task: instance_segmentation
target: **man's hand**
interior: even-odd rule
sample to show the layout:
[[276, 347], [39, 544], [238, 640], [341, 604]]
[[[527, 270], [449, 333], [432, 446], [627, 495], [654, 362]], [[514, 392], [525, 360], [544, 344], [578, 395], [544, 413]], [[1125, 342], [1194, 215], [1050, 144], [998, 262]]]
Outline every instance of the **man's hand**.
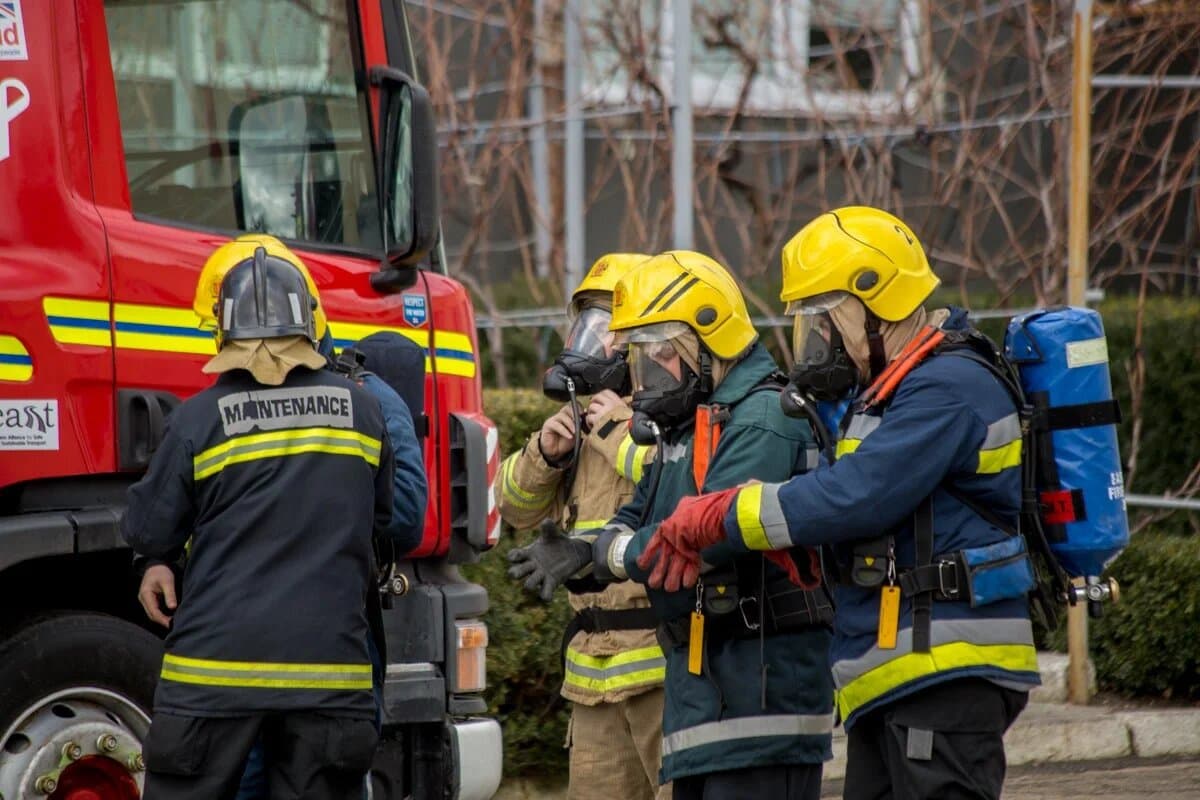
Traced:
[[538, 445], [542, 455], [547, 461], [556, 462], [573, 452], [575, 437], [575, 426], [571, 408], [568, 404], [545, 421], [539, 433]]
[[508, 576], [518, 581], [524, 578], [524, 587], [532, 593], [537, 593], [544, 602], [551, 602], [555, 589], [577, 573], [592, 561], [592, 544], [587, 539], [567, 537], [549, 520], [543, 523], [540, 536], [528, 546], [511, 550], [508, 554], [508, 559], [512, 565], [508, 571]]
[[148, 568], [143, 576], [138, 594], [138, 599], [149, 619], [165, 627], [170, 627], [172, 617], [162, 611], [159, 602], [160, 597], [172, 614], [177, 606], [174, 573], [168, 565], [156, 564]]
[[615, 392], [605, 388], [592, 396], [585, 412], [586, 425], [589, 430], [595, 430], [600, 420], [611, 411], [625, 405], [623, 399]]

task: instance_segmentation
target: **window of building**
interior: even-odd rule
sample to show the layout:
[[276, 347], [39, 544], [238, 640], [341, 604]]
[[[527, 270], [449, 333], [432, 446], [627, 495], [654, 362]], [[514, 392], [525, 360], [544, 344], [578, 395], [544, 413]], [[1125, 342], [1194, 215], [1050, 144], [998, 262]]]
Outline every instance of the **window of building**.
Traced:
[[[745, 111], [762, 114], [793, 113], [832, 116], [889, 115], [912, 106], [920, 73], [917, 0], [692, 0], [692, 90], [695, 107], [717, 111], [735, 108], [745, 92]], [[585, 35], [588, 51], [586, 95], [595, 103], [616, 104], [646, 97], [648, 75], [669, 95], [673, 65], [672, 1], [601, 0], [586, 4]]]

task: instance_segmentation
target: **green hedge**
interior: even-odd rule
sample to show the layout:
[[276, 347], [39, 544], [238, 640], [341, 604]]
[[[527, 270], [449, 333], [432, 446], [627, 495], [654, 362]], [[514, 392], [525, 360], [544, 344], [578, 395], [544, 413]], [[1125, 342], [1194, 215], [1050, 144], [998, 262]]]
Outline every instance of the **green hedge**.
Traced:
[[1105, 604], [1102, 618], [1089, 620], [1089, 642], [1100, 688], [1125, 694], [1200, 699], [1200, 537], [1143, 532], [1134, 537], [1130, 547], [1115, 561], [1108, 572], [1119, 580], [1122, 594], [1117, 604]]

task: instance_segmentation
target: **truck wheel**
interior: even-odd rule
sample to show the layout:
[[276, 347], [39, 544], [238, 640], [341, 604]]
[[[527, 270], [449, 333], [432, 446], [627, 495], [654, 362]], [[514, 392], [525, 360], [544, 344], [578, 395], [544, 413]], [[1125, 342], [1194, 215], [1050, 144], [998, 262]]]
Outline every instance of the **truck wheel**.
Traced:
[[0, 645], [0, 791], [0, 799], [52, 796], [52, 800], [138, 800], [143, 782], [142, 741], [146, 733], [162, 654], [162, 642], [143, 629], [118, 618], [92, 613], [59, 613], [26, 626]]

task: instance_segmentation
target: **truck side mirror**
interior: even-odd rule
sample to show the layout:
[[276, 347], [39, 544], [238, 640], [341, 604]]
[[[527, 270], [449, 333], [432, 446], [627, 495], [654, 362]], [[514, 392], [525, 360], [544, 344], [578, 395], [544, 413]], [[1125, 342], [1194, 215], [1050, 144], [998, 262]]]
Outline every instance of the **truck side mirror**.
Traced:
[[427, 91], [404, 73], [392, 67], [377, 66], [370, 69], [370, 83], [381, 87], [380, 114], [380, 146], [377, 161], [377, 184], [379, 193], [385, 264], [379, 273], [372, 276], [372, 286], [381, 291], [392, 291], [411, 285], [415, 276], [413, 269], [437, 244], [439, 233], [438, 164], [437, 136], [431, 101]]

